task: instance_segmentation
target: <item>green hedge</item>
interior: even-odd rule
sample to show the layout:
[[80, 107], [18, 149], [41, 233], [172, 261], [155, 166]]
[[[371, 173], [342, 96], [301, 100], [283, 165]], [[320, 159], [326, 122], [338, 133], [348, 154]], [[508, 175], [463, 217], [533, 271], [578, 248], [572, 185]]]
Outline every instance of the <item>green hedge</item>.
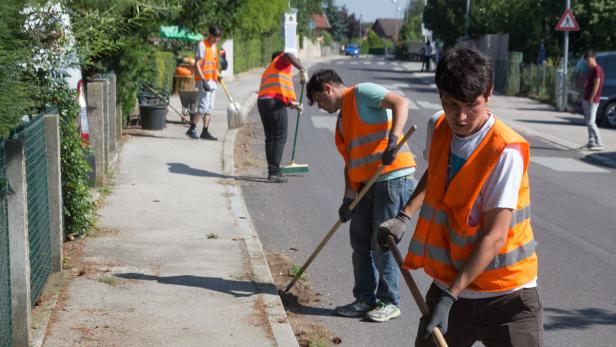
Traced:
[[238, 73], [246, 71], [256, 67], [262, 67], [268, 64], [271, 60], [271, 56], [273, 52], [284, 49], [284, 42], [279, 32], [276, 32], [268, 34], [254, 37], [234, 37], [234, 73]]
[[156, 67], [156, 74], [153, 84], [156, 90], [163, 90], [171, 93], [173, 86], [173, 77], [175, 72], [176, 64], [176, 57], [174, 53], [169, 51], [158, 51], [154, 53], [154, 59]]

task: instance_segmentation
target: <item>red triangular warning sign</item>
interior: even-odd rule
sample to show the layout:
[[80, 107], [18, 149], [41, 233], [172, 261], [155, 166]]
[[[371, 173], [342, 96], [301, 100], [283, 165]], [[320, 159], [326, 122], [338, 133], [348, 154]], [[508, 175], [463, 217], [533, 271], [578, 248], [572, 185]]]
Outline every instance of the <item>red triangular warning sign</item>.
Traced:
[[572, 11], [571, 13], [570, 9], [566, 9], [566, 10], [560, 19], [556, 26], [556, 30], [559, 31], [579, 31], [580, 29], [578, 24], [574, 17]]

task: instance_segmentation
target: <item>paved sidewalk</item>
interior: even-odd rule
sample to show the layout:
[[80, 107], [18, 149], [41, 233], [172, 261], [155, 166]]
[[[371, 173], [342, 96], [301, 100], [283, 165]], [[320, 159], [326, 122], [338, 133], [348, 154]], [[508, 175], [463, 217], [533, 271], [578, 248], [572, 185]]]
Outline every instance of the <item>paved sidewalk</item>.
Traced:
[[[228, 346], [298, 346], [275, 287], [260, 244], [234, 178], [233, 149], [236, 130], [227, 130], [227, 99], [220, 85], [216, 95], [216, 107], [209, 130], [219, 141], [190, 140], [184, 134], [187, 128], [173, 110], [169, 110], [167, 127], [161, 131], [130, 130], [121, 151], [111, 192], [99, 210], [102, 235], [88, 238], [84, 250], [84, 269], [75, 269], [73, 279], [65, 289], [64, 299], [48, 329], [45, 346]], [[256, 70], [225, 81], [236, 101], [243, 103], [245, 112], [255, 105], [261, 70]], [[170, 100], [175, 109], [182, 110], [179, 98], [175, 96]]]
[[[521, 97], [513, 97], [501, 95], [494, 95], [488, 104], [493, 113], [507, 124], [521, 133], [536, 137], [566, 150], [579, 151], [582, 155], [591, 157], [609, 167], [616, 168], [616, 129], [604, 128], [599, 128], [604, 144], [605, 150], [600, 152], [592, 152], [580, 148], [587, 143], [587, 128], [582, 114], [556, 111], [553, 106], [532, 99]], [[419, 79], [436, 90], [434, 83], [434, 73], [420, 72], [421, 63], [407, 62], [402, 64], [406, 70], [411, 72], [411, 77]]]

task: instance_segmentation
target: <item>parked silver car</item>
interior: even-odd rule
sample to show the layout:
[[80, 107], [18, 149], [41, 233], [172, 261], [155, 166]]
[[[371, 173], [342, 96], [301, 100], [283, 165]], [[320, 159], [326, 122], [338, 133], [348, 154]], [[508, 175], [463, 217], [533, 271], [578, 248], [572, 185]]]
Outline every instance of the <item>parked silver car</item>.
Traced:
[[[602, 66], [605, 74], [605, 79], [600, 100], [600, 104], [597, 113], [597, 123], [604, 126], [616, 127], [616, 51], [611, 51], [607, 52], [597, 52], [596, 57], [597, 63]], [[584, 84], [588, 72], [588, 68], [583, 57], [576, 62], [571, 80], [570, 79], [568, 98], [570, 108], [577, 111], [581, 111], [581, 105], [584, 89]]]

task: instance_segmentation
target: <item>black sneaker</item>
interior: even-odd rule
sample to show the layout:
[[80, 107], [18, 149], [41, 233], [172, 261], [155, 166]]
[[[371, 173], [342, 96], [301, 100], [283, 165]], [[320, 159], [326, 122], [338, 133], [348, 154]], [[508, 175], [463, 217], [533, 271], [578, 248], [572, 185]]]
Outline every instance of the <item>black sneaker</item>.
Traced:
[[207, 140], [211, 140], [216, 141], [217, 139], [217, 138], [211, 135], [208, 130], [203, 130], [200, 136], [201, 139]]
[[375, 308], [375, 305], [373, 305], [356, 300], [353, 303], [341, 306], [335, 307], [335, 311], [338, 315], [346, 317], [363, 317], [369, 312]]
[[268, 182], [271, 183], [286, 183], [287, 181], [286, 177], [285, 179], [281, 174], [269, 174], [268, 177]]
[[192, 139], [197, 139], [200, 137], [198, 137], [195, 129], [189, 129], [186, 133], [187, 136]]

